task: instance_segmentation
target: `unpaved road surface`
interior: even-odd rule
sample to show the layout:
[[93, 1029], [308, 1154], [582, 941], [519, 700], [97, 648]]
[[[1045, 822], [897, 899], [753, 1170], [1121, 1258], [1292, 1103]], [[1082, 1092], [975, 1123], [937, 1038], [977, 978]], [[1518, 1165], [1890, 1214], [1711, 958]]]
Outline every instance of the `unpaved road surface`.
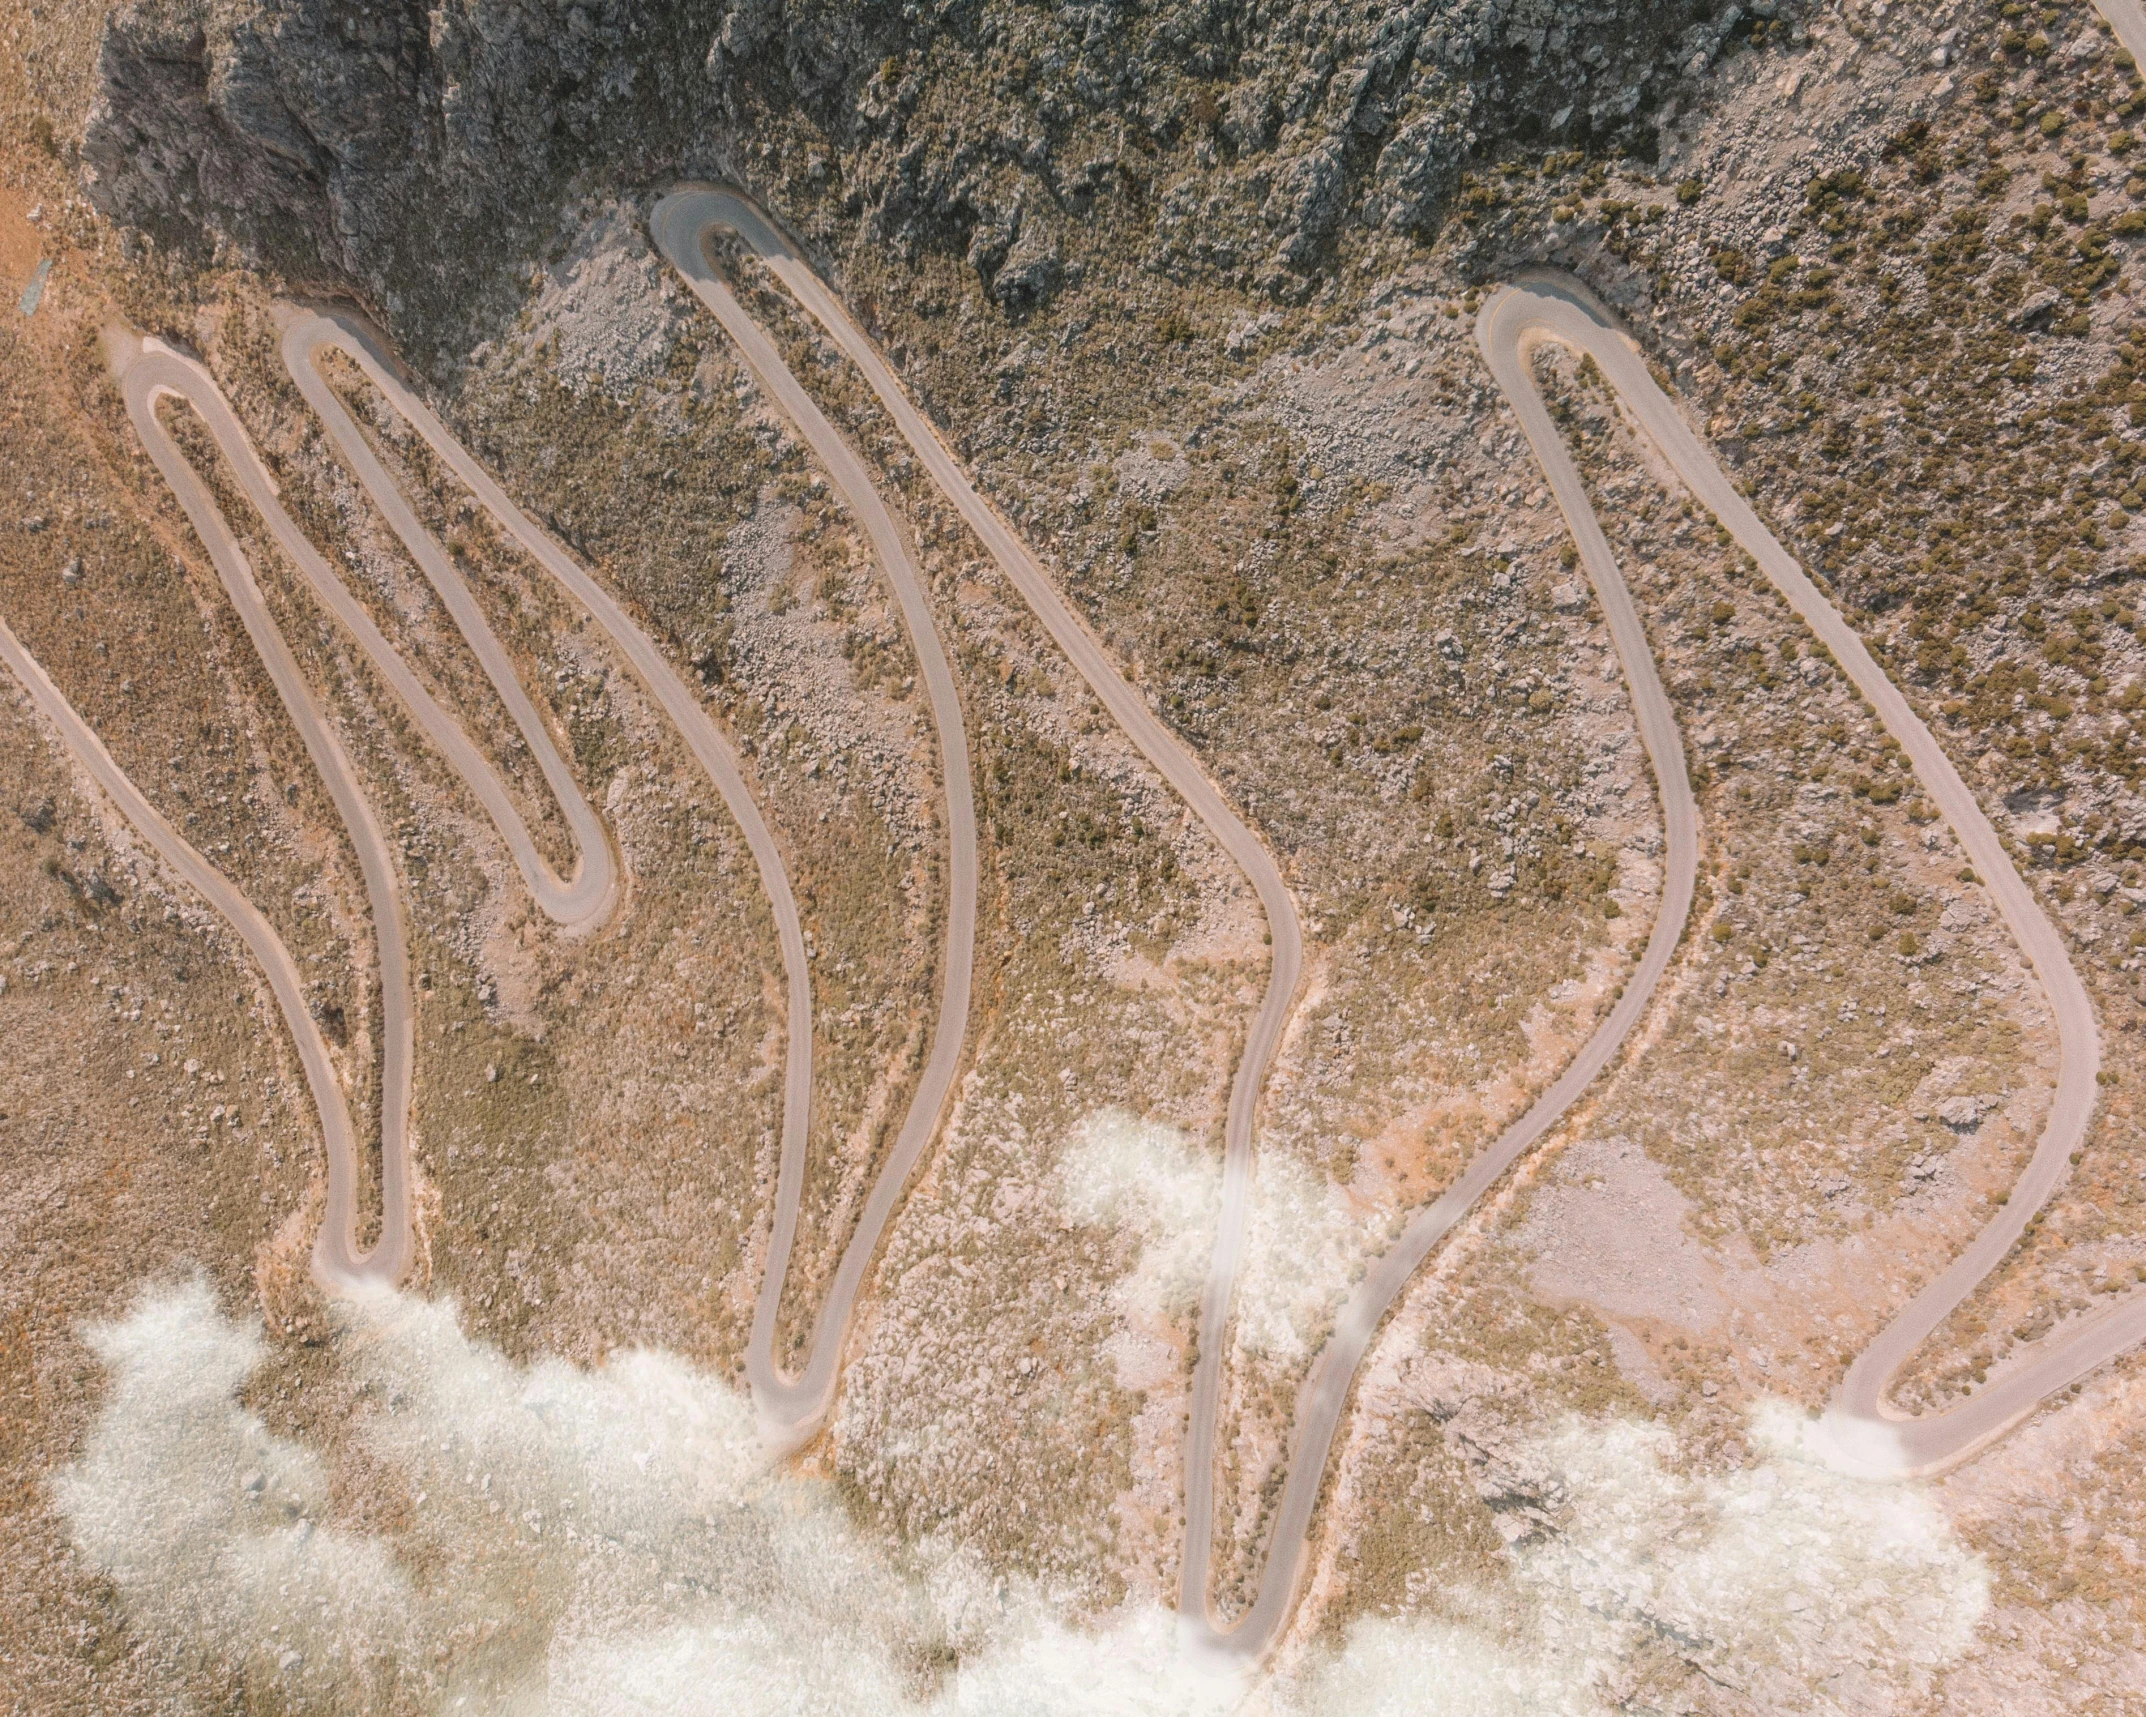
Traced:
[[906, 1183], [942, 1120], [963, 1050], [973, 985], [978, 862], [971, 763], [959, 696], [913, 553], [859, 459], [825, 417], [766, 335], [724, 284], [709, 260], [708, 241], [715, 232], [735, 231], [756, 247], [773, 233], [750, 206], [716, 193], [691, 191], [666, 196], [651, 213], [651, 233], [657, 247], [729, 334], [755, 384], [784, 411], [820, 462], [854, 519], [861, 525], [895, 593], [940, 738], [950, 852], [947, 928], [938, 1020], [930, 1054], [889, 1158], [875, 1183], [819, 1313], [805, 1366], [796, 1378], [783, 1376], [773, 1353], [784, 1269], [794, 1240], [804, 1169], [803, 1153], [784, 1152], [767, 1269], [756, 1305], [747, 1369], [765, 1429], [802, 1438], [823, 1417], [837, 1386], [842, 1343], [869, 1266]]
[[1245, 1251], [1258, 1101], [1288, 1021], [1302, 969], [1303, 945], [1299, 915], [1274, 856], [1123, 674], [1020, 538], [985, 500], [874, 345], [800, 254], [755, 205], [734, 190], [695, 186], [679, 191], [659, 204], [652, 221], [659, 245], [713, 308], [729, 295], [715, 278], [698, 235], [717, 227], [735, 233], [851, 359], [933, 479], [1121, 729], [1179, 795], [1253, 886], [1268, 921], [1271, 956], [1267, 988], [1235, 1070], [1226, 1122], [1222, 1198], [1217, 1236], [1203, 1293], [1186, 1450], [1187, 1494], [1180, 1587], [1182, 1609], [1205, 1626], [1210, 1576], [1216, 1446], [1229, 1319]]
[[[2049, 990], [2062, 1042], [2058, 1089], [2046, 1131], [2009, 1204], [1958, 1261], [1910, 1303], [1856, 1362], [1823, 1429], [1829, 1452], [1862, 1470], [1902, 1475], [1946, 1464], [2004, 1430], [2049, 1394], [2146, 1334], [2146, 1298], [2058, 1331], [1960, 1408], [1920, 1420], [1899, 1419], [1882, 1405], [1887, 1383], [1942, 1319], [1998, 1262], [2061, 1177], [2092, 1116], [2099, 1043], [2091, 1008], [2056, 931], [2010, 863], [1993, 829], [1937, 744], [1843, 619], [1757, 519], [1605, 313], [1576, 284], [1543, 278], [1498, 293], [1478, 318], [1479, 342], [1565, 513], [1622, 661], [1662, 804], [1667, 848], [1663, 901], [1643, 958], [1609, 1015], [1558, 1080], [1371, 1268], [1348, 1301], [1298, 1400], [1289, 1468], [1254, 1604], [1231, 1624], [1219, 1625], [1209, 1603], [1217, 1422], [1230, 1307], [1242, 1258], [1256, 1105], [1302, 969], [1299, 921], [1272, 856], [1117, 669], [1027, 548], [985, 501], [874, 346], [792, 244], [739, 192], [691, 186], [661, 201], [651, 222], [657, 244], [748, 351], [748, 365], [769, 384], [749, 345], [754, 328], [708, 261], [709, 233], [734, 233], [854, 361], [921, 461], [1124, 730], [1193, 808], [1252, 882], [1270, 919], [1274, 951], [1267, 996], [1235, 1075], [1229, 1119], [1221, 1226], [1203, 1298], [1187, 1446], [1186, 1519], [1179, 1603], [1193, 1644], [1245, 1660], [1263, 1657], [1287, 1625], [1302, 1574], [1323, 1474], [1359, 1367], [1379, 1326], [1421, 1263], [1492, 1185], [1552, 1128], [1614, 1058], [1644, 1014], [1687, 926], [1697, 871], [1697, 818], [1680, 735], [1637, 609], [1529, 371], [1529, 353], [1546, 340], [1594, 357], [1638, 424], [1827, 646], [1903, 747]], [[770, 384], [769, 391], [800, 422], [809, 406]], [[845, 476], [844, 492], [870, 490], [860, 469]]]
[[[2146, 1296], [2138, 1296], [2051, 1333], [1960, 1406], [1914, 1419], [1895, 1414], [1885, 1399], [1891, 1380], [1945, 1318], [1997, 1266], [2068, 1172], [2070, 1156], [2083, 1142], [2095, 1109], [2100, 1050], [2097, 1017], [2060, 934], [2014, 866], [1989, 818], [1935, 738], [1850, 625], [1765, 526], [1651, 375], [1638, 350], [1576, 283], [1546, 277], [1509, 288], [1484, 307], [1479, 325], [1483, 348], [1547, 468], [1564, 455], [1533, 388], [1526, 355], [1540, 341], [1555, 341], [1593, 358], [1635, 424], [1654, 443], [1698, 502], [1712, 512], [1821, 643], [1906, 754], [1925, 793], [1949, 825], [2049, 997], [2059, 1037], [2058, 1073], [2051, 1109], [2028, 1166], [1989, 1224], [1949, 1267], [1911, 1300], [1851, 1365], [1823, 1427], [1824, 1440], [1841, 1459], [1872, 1472], [1904, 1474], [1942, 1468], [2010, 1427], [2048, 1396], [2146, 1335]], [[1558, 484], [1559, 500], [1582, 537], [1594, 525], [1583, 495]], [[1639, 702], [1659, 702], [1658, 719], [1672, 719], [1658, 685], [1634, 683]]]
[[157, 415], [165, 399], [183, 400], [210, 433], [241, 493], [318, 599], [354, 637], [414, 720], [486, 810], [537, 904], [568, 935], [584, 934], [611, 916], [621, 896], [617, 863], [601, 824], [459, 572], [419, 520], [327, 382], [319, 361], [329, 348], [344, 352], [520, 547], [596, 622], [679, 732], [739, 823], [771, 906], [787, 980], [788, 1020], [780, 1174], [748, 1365], [764, 1437], [783, 1450], [807, 1440], [825, 1416], [856, 1295], [897, 1198], [942, 1116], [965, 1035], [972, 980], [977, 863], [968, 753], [958, 700], [911, 555], [860, 467], [749, 318], [734, 327], [767, 391], [783, 402], [863, 523], [897, 591], [939, 723], [947, 779], [951, 885], [940, 1015], [932, 1054], [893, 1156], [882, 1171], [817, 1319], [811, 1356], [800, 1379], [783, 1378], [773, 1359], [776, 1316], [795, 1236], [808, 1145], [812, 1083], [812, 1002], [807, 951], [782, 852], [746, 783], [733, 747], [650, 637], [577, 561], [513, 502], [410, 386], [382, 342], [357, 316], [289, 310], [282, 351], [288, 369], [335, 446], [441, 598], [538, 763], [577, 845], [575, 873], [562, 879], [545, 863], [497, 771], [391, 644], [279, 503], [277, 485], [206, 368], [158, 342], [115, 333], [108, 350], [135, 428], [202, 541], [350, 835], [365, 880], [377, 948], [384, 1044], [379, 1156], [380, 1234], [370, 1249], [358, 1246], [361, 1160], [347, 1101], [304, 998], [294, 963], [264, 918], [149, 805], [11, 632], [0, 651], [64, 746], [175, 870], [231, 924], [266, 969], [306, 1067], [328, 1151], [327, 1215], [315, 1247], [315, 1272], [332, 1289], [397, 1284], [412, 1262], [409, 1159], [413, 1010], [399, 880], [386, 840], [349, 761], [269, 612], [230, 522]]
[[[379, 1159], [379, 1234], [370, 1249], [358, 1246], [361, 1163], [346, 1100], [300, 991], [277, 981], [277, 966], [290, 967], [289, 954], [259, 920], [274, 957], [246, 927], [255, 918], [220, 873], [214, 891], [203, 886], [200, 855], [183, 865], [134, 810], [147, 804], [131, 783], [117, 793], [75, 739], [89, 732], [74, 715], [57, 725], [61, 739], [174, 867], [202, 890], [264, 964], [307, 1068], [328, 1154], [326, 1212], [313, 1252], [315, 1273], [331, 1289], [396, 1284], [412, 1263], [409, 1128], [414, 1043], [407, 941], [397, 876], [387, 841], [340, 742], [325, 720], [263, 598], [241, 547], [206, 486], [158, 419], [159, 405], [169, 397], [189, 405], [221, 450], [231, 475], [282, 545], [305, 542], [276, 499], [276, 486], [206, 368], [158, 342], [117, 333], [107, 336], [107, 352], [137, 433], [199, 536], [348, 832], [364, 881], [374, 927], [382, 1025]], [[299, 559], [309, 579], [316, 568]]]
[[1483, 341], [1572, 528], [1634, 698], [1639, 731], [1656, 778], [1666, 837], [1664, 884], [1658, 915], [1643, 956], [1609, 1014], [1552, 1087], [1472, 1162], [1463, 1177], [1411, 1221], [1398, 1241], [1370, 1267], [1344, 1306], [1298, 1397], [1288, 1469], [1254, 1602], [1226, 1629], [1217, 1626], [1204, 1606], [1189, 1619], [1206, 1646], [1242, 1660], [1258, 1660], [1272, 1648], [1289, 1622], [1310, 1545], [1312, 1523], [1329, 1456], [1358, 1371], [1384, 1318], [1435, 1247], [1498, 1180], [1558, 1122], [1614, 1057], [1648, 1007], [1682, 936], [1694, 897], [1698, 848], [1697, 817], [1679, 734], [1640, 617], [1586, 496], [1584, 486], [1516, 355], [1502, 363], [1500, 347]]
[[[1212, 1530], [1214, 1453], [1229, 1316], [1244, 1255], [1258, 1099], [1286, 1026], [1302, 968], [1303, 941], [1298, 913], [1273, 855], [1129, 682], [1030, 551], [982, 496], [877, 349], [799, 252], [754, 203], [728, 187], [688, 186], [661, 200], [650, 219], [655, 242], [744, 349], [757, 378], [765, 358], [755, 358], [752, 341], [767, 344], [717, 275], [705, 247], [709, 232], [732, 232], [822, 327], [857, 368], [927, 471], [1118, 725], [1184, 801], [1253, 886], [1269, 924], [1271, 960], [1267, 989], [1233, 1076], [1226, 1126], [1222, 1205], [1218, 1235], [1203, 1295], [1187, 1450], [1188, 1495], [1182, 1586], [1186, 1607], [1204, 1613]], [[769, 386], [794, 420], [813, 407], [790, 378], [796, 399]], [[847, 499], [852, 486], [869, 495], [869, 479], [857, 468], [836, 478]]]
[[2146, 1337], [2146, 1293], [2051, 1332], [1966, 1402], [1943, 1413], [1908, 1419], [1886, 1403], [1890, 1381], [1951, 1312], [1998, 1265], [2067, 1172], [2093, 1118], [2100, 1043], [2093, 1009], [2059, 934], [2012, 864], [1988, 818], [1931, 734], [1838, 611], [1769, 532], [1649, 373], [1641, 353], [1578, 283], [1545, 275], [1500, 290], [1480, 311], [1477, 338], [1494, 377], [1516, 413], [1569, 525], [1621, 659], [1662, 802], [1668, 854], [1663, 902], [1643, 960], [1616, 1007], [1556, 1084], [1411, 1225], [1351, 1294], [1299, 1397], [1289, 1467], [1255, 1601], [1228, 1631], [1217, 1629], [1204, 1606], [1187, 1614], [1204, 1642], [1246, 1660], [1264, 1656], [1287, 1625], [1308, 1553], [1311, 1524], [1329, 1455], [1357, 1371], [1381, 1322], [1440, 1239], [1557, 1122], [1617, 1052], [1647, 1007], [1687, 923], [1695, 881], [1698, 828], [1680, 734], [1642, 625], [1577, 470], [1542, 401], [1530, 368], [1533, 351], [1551, 341], [1593, 358], [1637, 425], [1821, 641], [1907, 754], [1929, 797], [1948, 822], [2048, 992], [2061, 1040], [2057, 1087], [2044, 1131], [2026, 1170], [1995, 1218], [1949, 1268], [1911, 1300], [1853, 1363], [1814, 1440], [1836, 1462], [1874, 1476], [1909, 1476], [1951, 1464], [2010, 1428], [2054, 1393]]

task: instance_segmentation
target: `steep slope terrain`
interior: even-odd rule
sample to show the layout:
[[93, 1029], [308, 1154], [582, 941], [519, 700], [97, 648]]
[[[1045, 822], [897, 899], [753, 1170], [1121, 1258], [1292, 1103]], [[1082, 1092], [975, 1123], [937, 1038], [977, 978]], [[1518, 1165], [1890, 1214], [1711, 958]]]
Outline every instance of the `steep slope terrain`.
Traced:
[[[1311, 1470], [1309, 1556], [1255, 1696], [1276, 1709], [2111, 1710], [2139, 1683], [2139, 1361], [2120, 1358], [1945, 1474], [1904, 1484], [1829, 1471], [1808, 1420], [1838, 1398], [1849, 1364], [1992, 1219], [2043, 1138], [2067, 1043], [2035, 966], [1879, 712], [1727, 537], [1592, 363], [1555, 346], [1530, 373], [1608, 533], [1697, 810], [1688, 928], [1665, 793], [1631, 691], [1638, 663], [1478, 344], [1475, 314], [1505, 281], [1547, 267], [1620, 316], [1691, 426], [1930, 728], [2060, 935], [2099, 1034], [2098, 1102], [2061, 1179], [1998, 1265], [1907, 1363], [1893, 1399], [1941, 1412], [2146, 1277], [2146, 1184], [2132, 1148], [2143, 992], [2139, 68], [2086, 4], [450, 5], [433, 11], [158, 3], [7, 11], [0, 87], [0, 615], [148, 800], [259, 908], [301, 973], [358, 1132], [377, 1138], [390, 1009], [359, 854], [187, 519], [130, 427], [105, 357], [115, 327], [197, 357], [260, 451], [282, 507], [429, 694], [453, 712], [562, 876], [570, 802], [282, 357], [283, 330], [309, 300], [355, 305], [470, 459], [623, 609], [737, 758], [780, 853], [810, 975], [803, 1020], [761, 867], [645, 675], [363, 371], [331, 353], [320, 370], [423, 530], [452, 562], [606, 835], [616, 912], [588, 934], [561, 932], [530, 892], [484, 807], [175, 402], [156, 409], [226, 515], [386, 837], [412, 952], [414, 1261], [407, 1301], [366, 1310], [322, 1293], [307, 1271], [325, 1196], [323, 1145], [293, 1039], [231, 935], [72, 765], [13, 681], [0, 709], [1, 1535], [25, 1599], [0, 1620], [0, 1674], [30, 1710], [687, 1708], [711, 1686], [810, 1686], [832, 1709], [1202, 1708], [1241, 1693], [1171, 1645], [1171, 1609], [1249, 1610], [1279, 1542], [1298, 1408], [1357, 1283], [1553, 1085], [1629, 992], [1647, 1003], [1606, 1071], [1409, 1277]], [[813, 1089], [773, 1352], [798, 1365], [927, 1069], [942, 1043], [959, 1053], [942, 1117], [865, 1268], [824, 1430], [784, 1467], [750, 1405], [794, 1030], [809, 1030]], [[796, 382], [797, 399], [650, 242], [657, 195], [720, 178], [758, 198], [848, 310], [832, 326], [745, 245], [718, 239], [714, 273]], [[921, 623], [943, 649], [969, 749], [978, 888], [974, 1002], [942, 1015], [957, 863]], [[1286, 889], [1281, 910], [1097, 682], [1098, 649]], [[1217, 1388], [1210, 1578], [1184, 1591], [1188, 1429], [1203, 1358]], [[915, 565], [917, 612], [800, 410], [823, 414]], [[1271, 1066], [1245, 1059], [1292, 935], [1303, 955]], [[1245, 1219], [1218, 1343], [1199, 1335], [1233, 1210]], [[992, 529], [1033, 555], [1062, 623], [1012, 569]]]

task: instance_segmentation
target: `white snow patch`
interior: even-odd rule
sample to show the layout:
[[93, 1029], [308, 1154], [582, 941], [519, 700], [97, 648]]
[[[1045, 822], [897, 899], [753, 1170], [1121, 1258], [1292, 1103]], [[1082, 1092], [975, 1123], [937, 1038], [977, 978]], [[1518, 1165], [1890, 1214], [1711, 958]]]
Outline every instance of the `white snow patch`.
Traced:
[[1141, 1251], [1135, 1264], [1113, 1295], [1128, 1320], [1144, 1326], [1184, 1314], [1196, 1307], [1212, 1244], [1220, 1181], [1219, 1162], [1195, 1152], [1179, 1130], [1111, 1107], [1087, 1117], [1075, 1129], [1056, 1166], [1056, 1191], [1061, 1211], [1071, 1221], [1114, 1229], [1137, 1243]]
[[1349, 1271], [1359, 1255], [1363, 1219], [1342, 1188], [1287, 1155], [1271, 1151], [1260, 1154], [1255, 1163], [1245, 1262], [1238, 1289], [1237, 1345], [1254, 1356], [1289, 1363], [1309, 1357], [1313, 1329], [1349, 1286]]
[[[1196, 1309], [1209, 1261], [1219, 1204], [1220, 1162], [1194, 1150], [1179, 1130], [1109, 1108], [1080, 1122], [1057, 1167], [1059, 1207], [1069, 1219], [1113, 1228], [1138, 1240], [1140, 1256], [1114, 1296], [1130, 1323], [1146, 1325]], [[1303, 1357], [1315, 1322], [1344, 1288], [1353, 1257], [1348, 1242], [1360, 1222], [1343, 1191], [1286, 1155], [1269, 1152], [1256, 1157], [1245, 1258], [1237, 1290], [1237, 1342], [1250, 1353], [1282, 1359]]]

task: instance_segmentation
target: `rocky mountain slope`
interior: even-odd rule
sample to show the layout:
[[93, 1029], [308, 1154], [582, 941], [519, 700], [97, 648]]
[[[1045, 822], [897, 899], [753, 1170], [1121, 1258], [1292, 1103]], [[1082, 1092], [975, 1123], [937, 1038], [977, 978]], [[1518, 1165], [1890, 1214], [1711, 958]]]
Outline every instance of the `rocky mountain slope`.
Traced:
[[1056, 291], [1081, 228], [1105, 229], [1175, 277], [1212, 274], [1289, 297], [1325, 269], [1345, 225], [1428, 235], [1445, 216], [1464, 160], [1510, 141], [1655, 154], [1654, 111], [1686, 70], [1704, 69], [1743, 20], [1633, 1], [1426, 0], [1386, 10], [1311, 3], [1249, 9], [1215, 0], [1162, 4], [855, 6], [818, 0], [741, 0], [735, 5], [462, 3], [433, 9], [139, 1], [115, 12], [98, 57], [99, 96], [81, 138], [86, 181], [105, 212], [195, 253], [219, 245], [288, 276], [357, 290], [418, 348], [444, 349], [515, 292], [514, 263], [549, 240], [568, 191], [639, 186], [668, 175], [726, 173], [789, 213], [835, 207], [834, 240], [962, 256], [997, 301], [1017, 311]]
[[[310, 1001], [369, 1102], [367, 911], [350, 854], [196, 541], [142, 457], [104, 371], [98, 330], [121, 318], [200, 355], [302, 524], [518, 783], [528, 773], [412, 564], [321, 440], [276, 351], [277, 301], [298, 292], [362, 301], [498, 481], [632, 608], [736, 745], [787, 847], [825, 1013], [790, 1349], [839, 1256], [925, 1042], [941, 909], [939, 783], [915, 663], [873, 554], [794, 429], [649, 245], [646, 214], [676, 176], [748, 186], [804, 243], [981, 487], [1278, 860], [1306, 935], [1305, 976], [1260, 1118], [1248, 1264], [1228, 1339], [1214, 1596], [1250, 1595], [1287, 1463], [1296, 1394], [1351, 1284], [1396, 1230], [1534, 1100], [1628, 981], [1662, 896], [1661, 810], [1599, 606], [1473, 336], [1484, 293], [1524, 267], [1570, 270], [1614, 306], [1767, 519], [1939, 736], [2063, 930], [2104, 1040], [2097, 1120], [2057, 1196], [1925, 1351], [1901, 1398], [1939, 1409], [2146, 1271], [2146, 83], [2084, 1], [0, 5], [0, 611], [146, 790], [254, 897], [307, 965]], [[1198, 1711], [1170, 1651], [1184, 1424], [1231, 1068], [1272, 946], [1244, 881], [1102, 708], [919, 468], [855, 367], [763, 269], [732, 255], [733, 288], [856, 450], [918, 553], [973, 736], [985, 901], [959, 1096], [867, 1280], [826, 1435], [768, 1482], [735, 1387], [764, 1249], [782, 1036], [761, 904], [733, 830], [633, 679], [496, 534], [355, 371], [335, 384], [509, 639], [614, 835], [631, 903], [615, 937], [549, 937], [455, 783], [271, 551], [258, 567], [412, 880], [425, 1263], [405, 1322], [345, 1326], [308, 1281], [320, 1148], [250, 971], [0, 699], [0, 1548], [26, 1600], [0, 1617], [0, 1683], [32, 1710], [677, 1708], [778, 1659], [836, 1709], [997, 1709], [976, 1687]], [[1934, 1483], [1872, 1489], [1806, 1458], [1799, 1431], [1902, 1295], [1943, 1268], [2014, 1184], [2049, 1103], [2048, 1009], [1899, 748], [1579, 363], [1540, 367], [1676, 706], [1700, 807], [1698, 900], [1633, 1049], [1420, 1273], [1374, 1347], [1338, 1443], [1272, 1710], [2068, 1711], [2129, 1708], [2146, 1639], [2146, 1382], [2134, 1356]]]

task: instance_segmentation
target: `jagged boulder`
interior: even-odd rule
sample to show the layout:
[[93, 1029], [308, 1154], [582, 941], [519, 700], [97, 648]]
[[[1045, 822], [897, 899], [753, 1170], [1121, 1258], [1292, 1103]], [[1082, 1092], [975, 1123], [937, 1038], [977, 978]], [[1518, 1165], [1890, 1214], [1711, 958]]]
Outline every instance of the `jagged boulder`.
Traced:
[[1307, 272], [1330, 241], [1345, 212], [1348, 183], [1347, 145], [1340, 139], [1329, 138], [1283, 168], [1267, 201], [1267, 217], [1285, 235], [1276, 257], [1285, 266], [1299, 272]]
[[1060, 247], [1039, 222], [1029, 222], [1008, 249], [989, 284], [993, 298], [1010, 311], [1020, 313], [1036, 309], [1057, 292], [1066, 275]]

